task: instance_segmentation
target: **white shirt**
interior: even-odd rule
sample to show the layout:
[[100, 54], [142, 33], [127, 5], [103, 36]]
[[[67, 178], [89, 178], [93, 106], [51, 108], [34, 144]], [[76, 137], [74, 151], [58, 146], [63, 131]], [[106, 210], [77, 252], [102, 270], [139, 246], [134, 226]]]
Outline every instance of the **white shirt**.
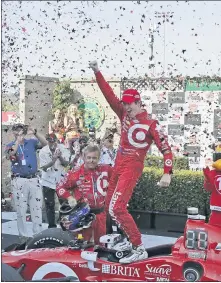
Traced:
[[108, 149], [107, 147], [103, 146], [101, 150], [101, 155], [100, 159], [99, 164], [106, 164], [111, 166], [114, 167], [116, 155], [116, 150], [114, 149]]
[[[40, 181], [40, 185], [48, 187], [52, 189], [56, 189], [56, 184], [63, 178], [66, 173], [64, 166], [61, 163], [59, 159], [57, 159], [55, 163], [52, 167], [48, 168], [46, 172], [42, 170], [42, 175]], [[44, 166], [51, 162], [52, 160], [52, 154], [50, 150], [48, 145], [47, 145], [41, 149], [39, 153], [39, 155], [40, 167]], [[66, 147], [62, 144], [58, 144], [57, 147], [61, 152], [61, 154], [65, 161], [69, 161], [70, 154], [69, 150], [65, 148]]]

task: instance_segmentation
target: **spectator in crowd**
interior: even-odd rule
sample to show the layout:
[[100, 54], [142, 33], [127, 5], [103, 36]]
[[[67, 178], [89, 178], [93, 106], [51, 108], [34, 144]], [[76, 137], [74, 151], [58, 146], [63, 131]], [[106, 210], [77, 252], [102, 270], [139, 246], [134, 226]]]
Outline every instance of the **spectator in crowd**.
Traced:
[[59, 142], [63, 143], [64, 141], [64, 135], [65, 131], [64, 126], [64, 115], [62, 110], [58, 109], [54, 112], [54, 119], [51, 121], [49, 121], [49, 134], [52, 133], [54, 133], [58, 139], [59, 141]]
[[[37, 163], [36, 150], [47, 144], [47, 142], [44, 137], [44, 136], [37, 132], [37, 129], [33, 129], [30, 127], [20, 124], [16, 124], [12, 126], [12, 130], [15, 140], [7, 144], [5, 153], [7, 157], [11, 162], [11, 181], [14, 199], [17, 215], [17, 223], [19, 235], [22, 241], [23, 239], [28, 237], [26, 222], [26, 214], [28, 203], [30, 207], [31, 217], [33, 225], [33, 234], [39, 233], [41, 231], [42, 221], [42, 190], [37, 175]], [[25, 139], [25, 134], [33, 134], [36, 138]]]
[[65, 144], [67, 148], [70, 148], [71, 144], [72, 143], [74, 139], [76, 139], [80, 137], [80, 132], [82, 127], [81, 118], [79, 121], [78, 109], [77, 105], [73, 104], [72, 104], [68, 107], [67, 112], [67, 113], [64, 119], [65, 132], [66, 132]]
[[83, 149], [87, 146], [88, 142], [88, 137], [84, 135], [82, 135], [79, 139], [79, 140], [74, 143], [74, 148], [73, 146], [72, 152], [74, 152], [74, 157], [70, 162], [70, 167], [75, 170], [79, 168], [84, 162], [83, 153]]
[[64, 177], [65, 173], [65, 168], [68, 164], [69, 156], [70, 155], [69, 150], [65, 148], [64, 144], [59, 144], [56, 135], [52, 133], [53, 134], [47, 134], [46, 137], [48, 144], [40, 150], [39, 154], [40, 164], [40, 168], [42, 172], [40, 183], [43, 187], [43, 192], [44, 200], [46, 208], [46, 212], [48, 221], [48, 228], [56, 227], [55, 214], [55, 194], [56, 184]]
[[107, 164], [113, 167], [115, 162], [116, 152], [113, 145], [114, 145], [114, 135], [109, 131], [108, 133], [107, 131], [105, 135], [104, 135], [101, 147], [101, 151], [100, 164]]
[[[84, 150], [83, 155], [84, 163], [77, 171], [70, 170], [63, 180], [58, 184], [56, 190], [59, 197], [67, 199], [70, 206], [75, 207], [78, 201], [83, 197], [84, 201], [88, 202], [90, 208], [99, 210], [99, 214], [96, 214], [96, 219], [93, 223], [91, 228], [83, 230], [83, 236], [85, 241], [91, 241], [92, 235], [94, 231], [94, 240], [95, 244], [99, 244], [100, 237], [106, 234], [106, 214], [104, 210], [105, 197], [106, 195], [109, 180], [112, 172], [112, 168], [107, 165], [98, 165], [99, 160], [100, 156], [100, 150], [98, 146], [94, 145], [88, 145]], [[73, 196], [71, 195], [70, 190], [74, 191], [73, 192]]]
[[5, 192], [1, 191], [1, 206], [2, 210], [5, 210], [3, 209], [6, 205], [6, 202], [4, 193]]

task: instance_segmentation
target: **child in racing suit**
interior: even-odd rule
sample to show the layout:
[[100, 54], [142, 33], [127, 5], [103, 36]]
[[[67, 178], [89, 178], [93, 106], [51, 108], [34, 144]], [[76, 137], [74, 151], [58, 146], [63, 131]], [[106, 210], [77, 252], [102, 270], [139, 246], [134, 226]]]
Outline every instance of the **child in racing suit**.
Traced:
[[96, 60], [89, 64], [95, 74], [97, 82], [103, 94], [113, 110], [117, 115], [121, 122], [121, 135], [120, 146], [118, 151], [112, 176], [110, 182], [105, 206], [110, 215], [119, 227], [123, 230], [130, 240], [133, 246], [132, 252], [126, 257], [121, 259], [119, 263], [128, 263], [144, 259], [148, 257], [147, 253], [141, 241], [141, 235], [132, 217], [127, 210], [127, 205], [132, 195], [135, 186], [142, 173], [144, 165], [144, 161], [146, 154], [152, 143], [153, 140], [164, 157], [164, 174], [158, 185], [162, 187], [166, 187], [170, 184], [172, 169], [172, 153], [166, 137], [159, 125], [157, 120], [150, 119], [147, 113], [142, 107], [140, 96], [137, 90], [131, 89], [123, 91], [122, 102], [117, 98], [109, 85], [105, 80], [98, 68]]
[[204, 181], [204, 187], [207, 191], [211, 192], [210, 203], [211, 214], [210, 217], [209, 222], [211, 225], [215, 225], [221, 227], [221, 159], [218, 159], [218, 160], [214, 162], [212, 166], [214, 169], [210, 170], [209, 167], [204, 168], [203, 170], [205, 178]]
[[[99, 160], [100, 156], [100, 150], [98, 146], [94, 145], [88, 145], [84, 150], [83, 154], [84, 164], [80, 168], [75, 171], [73, 170], [69, 171], [62, 181], [57, 185], [56, 190], [58, 197], [68, 199], [69, 206], [74, 207], [77, 203], [77, 201], [83, 197], [88, 203], [91, 208], [97, 209], [101, 213], [96, 214], [96, 220], [92, 222], [92, 227], [85, 229], [81, 232], [83, 235], [85, 241], [90, 241], [93, 232], [94, 234], [94, 240], [95, 244], [99, 244], [100, 237], [106, 234], [106, 213], [104, 209], [105, 197], [106, 197], [107, 189], [112, 170], [111, 166], [107, 165], [98, 165]], [[72, 197], [69, 191], [73, 190], [73, 195]]]

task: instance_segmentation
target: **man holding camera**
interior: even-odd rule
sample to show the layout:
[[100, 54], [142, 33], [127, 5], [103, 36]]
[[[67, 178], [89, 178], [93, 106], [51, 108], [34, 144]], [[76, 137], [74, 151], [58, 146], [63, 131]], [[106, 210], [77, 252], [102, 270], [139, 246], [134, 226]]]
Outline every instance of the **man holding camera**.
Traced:
[[39, 154], [40, 168], [42, 171], [40, 183], [43, 187], [43, 193], [48, 223], [48, 228], [52, 228], [57, 227], [55, 217], [55, 194], [56, 184], [64, 177], [66, 173], [65, 168], [69, 163], [69, 159], [70, 153], [68, 149], [62, 144], [58, 143], [57, 136], [53, 133], [46, 135], [46, 139], [48, 144], [40, 150]]
[[[37, 130], [22, 124], [16, 124], [11, 128], [15, 139], [11, 143], [7, 144], [5, 152], [6, 154], [6, 158], [11, 161], [11, 182], [13, 194], [17, 215], [17, 223], [19, 234], [21, 240], [28, 237], [27, 227], [26, 222], [26, 214], [28, 203], [30, 207], [31, 217], [33, 225], [33, 234], [39, 233], [41, 231], [42, 221], [42, 192], [37, 175], [37, 160], [36, 151], [47, 143], [43, 135], [39, 134]], [[34, 135], [36, 138], [25, 139], [26, 134]]]
[[[123, 92], [122, 100], [118, 99], [109, 85], [105, 80], [99, 69], [96, 60], [89, 64], [90, 68], [94, 71], [98, 85], [110, 106], [118, 116], [121, 122], [121, 137], [120, 144], [115, 163], [113, 174], [111, 178], [108, 191], [105, 205], [107, 210], [112, 218], [125, 233], [128, 237], [133, 246], [131, 253], [127, 256], [121, 259], [119, 263], [129, 263], [145, 259], [148, 255], [141, 241], [141, 234], [136, 225], [132, 217], [127, 210], [127, 206], [137, 182], [142, 174], [145, 156], [153, 141], [154, 141], [160, 151], [164, 157], [164, 174], [159, 182], [159, 186], [164, 187], [168, 187], [171, 181], [172, 165], [172, 156], [171, 149], [168, 143], [166, 135], [163, 132], [157, 120], [150, 119], [146, 111], [143, 109], [140, 95], [138, 91], [134, 89], [128, 89]], [[126, 244], [122, 243], [114, 247], [117, 249]]]

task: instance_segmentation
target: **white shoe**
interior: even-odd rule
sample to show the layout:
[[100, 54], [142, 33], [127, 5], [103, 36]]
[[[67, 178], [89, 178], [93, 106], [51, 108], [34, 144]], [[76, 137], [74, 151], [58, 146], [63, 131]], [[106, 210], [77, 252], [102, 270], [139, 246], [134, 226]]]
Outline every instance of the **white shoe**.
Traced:
[[112, 246], [111, 249], [113, 249], [117, 251], [121, 251], [132, 250], [132, 245], [125, 237], [124, 239]]
[[125, 257], [119, 260], [121, 261], [118, 262], [125, 264], [138, 261], [143, 260], [148, 258], [148, 254], [145, 249], [143, 245], [141, 245], [137, 247], [132, 249], [131, 253], [129, 254]]

